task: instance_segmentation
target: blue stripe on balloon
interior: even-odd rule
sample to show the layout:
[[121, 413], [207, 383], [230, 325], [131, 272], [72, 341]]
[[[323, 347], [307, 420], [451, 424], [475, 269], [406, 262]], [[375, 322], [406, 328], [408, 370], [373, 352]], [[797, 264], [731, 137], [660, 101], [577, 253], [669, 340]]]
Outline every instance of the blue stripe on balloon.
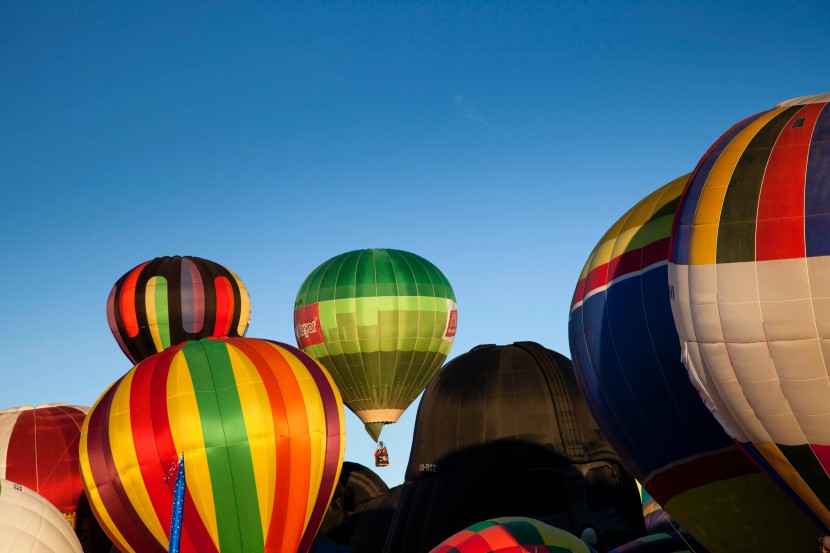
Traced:
[[806, 253], [807, 257], [830, 255], [830, 240], [826, 240], [830, 233], [830, 169], [830, 109], [826, 103], [816, 121], [807, 162], [805, 197], [805, 231]]

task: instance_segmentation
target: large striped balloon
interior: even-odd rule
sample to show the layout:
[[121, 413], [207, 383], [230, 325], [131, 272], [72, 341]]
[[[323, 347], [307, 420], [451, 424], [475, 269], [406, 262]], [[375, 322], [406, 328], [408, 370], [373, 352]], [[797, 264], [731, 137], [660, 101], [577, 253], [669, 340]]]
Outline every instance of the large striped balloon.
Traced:
[[60, 512], [45, 498], [26, 487], [15, 482], [0, 479], [0, 553], [82, 553], [82, 547], [78, 539], [62, 517]]
[[687, 369], [719, 421], [732, 436], [751, 441], [759, 464], [772, 466], [775, 476], [794, 491], [827, 528], [830, 524], [830, 292], [830, 94], [795, 99], [741, 121], [722, 135], [701, 159], [683, 195], [674, 228], [669, 270], [673, 312]]
[[136, 363], [166, 348], [184, 341], [210, 337], [243, 337], [250, 321], [250, 303], [248, 293], [243, 283], [233, 272], [219, 264], [202, 258], [186, 256], [158, 257], [139, 265], [122, 276], [113, 287], [107, 301], [107, 316], [110, 328], [118, 344], [131, 362]]
[[448, 538], [432, 549], [430, 553], [515, 553], [540, 551], [562, 553], [589, 553], [589, 547], [575, 536], [565, 531], [534, 519], [522, 517], [503, 517], [486, 520], [472, 525]]
[[183, 452], [187, 479], [180, 551], [192, 553], [259, 551], [272, 552], [307, 551], [331, 498], [343, 460], [345, 436], [342, 400], [329, 375], [318, 363], [292, 346], [258, 339], [228, 338], [185, 342], [144, 360], [111, 386], [93, 406], [82, 429], [81, 466], [85, 489], [98, 519], [116, 545], [124, 552], [154, 553], [167, 551], [173, 499], [173, 479], [169, 472]]
[[754, 552], [763, 549], [798, 552], [811, 547], [820, 530], [759, 470], [724, 431], [703, 404], [680, 359], [680, 349], [670, 306], [667, 265], [671, 228], [681, 194], [689, 175], [685, 175], [654, 191], [623, 215], [605, 234], [591, 254], [579, 280], [574, 297], [569, 324], [570, 345], [579, 385], [591, 411], [616, 451], [645, 488], [681, 526], [711, 551]]
[[437, 267], [422, 257], [404, 251], [388, 249], [367, 249], [345, 253], [328, 260], [312, 272], [302, 284], [296, 299], [294, 316], [296, 339], [301, 348], [327, 367], [339, 387], [346, 405], [365, 423], [367, 430], [376, 441], [384, 424], [394, 423], [421, 392], [449, 354], [456, 332], [457, 310], [454, 293], [446, 278]]
[[79, 501], [83, 493], [79, 462], [79, 446], [81, 430], [88, 408], [63, 404], [49, 404], [35, 407], [27, 406], [0, 411], [0, 477], [23, 485], [44, 497], [59, 509], [74, 529]]

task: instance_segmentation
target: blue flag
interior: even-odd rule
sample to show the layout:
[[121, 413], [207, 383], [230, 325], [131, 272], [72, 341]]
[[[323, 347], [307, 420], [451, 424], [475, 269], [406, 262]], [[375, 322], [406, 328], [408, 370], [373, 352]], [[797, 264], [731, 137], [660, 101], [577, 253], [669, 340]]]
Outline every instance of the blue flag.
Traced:
[[168, 553], [179, 553], [182, 523], [184, 496], [186, 486], [184, 460], [184, 454], [182, 453], [178, 462], [178, 468], [174, 491], [174, 498], [169, 541]]

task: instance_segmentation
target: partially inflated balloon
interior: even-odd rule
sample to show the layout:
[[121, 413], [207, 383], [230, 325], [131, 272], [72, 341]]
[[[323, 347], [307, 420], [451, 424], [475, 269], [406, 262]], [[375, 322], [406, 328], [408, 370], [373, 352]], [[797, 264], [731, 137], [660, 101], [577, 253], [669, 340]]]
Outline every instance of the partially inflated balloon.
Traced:
[[81, 544], [58, 510], [42, 496], [17, 483], [0, 478], [0, 553], [82, 553]]
[[589, 553], [589, 548], [577, 537], [565, 531], [530, 518], [518, 517], [505, 517], [487, 520], [473, 525], [449, 537], [429, 553], [512, 553], [540, 551], [548, 551], [560, 553]]
[[79, 501], [83, 493], [78, 454], [81, 430], [88, 408], [63, 404], [52, 404], [33, 407], [29, 406], [0, 410], [0, 477], [19, 483], [43, 496], [59, 509], [74, 529]]
[[683, 195], [674, 227], [669, 269], [672, 308], [688, 372], [724, 429], [737, 439], [752, 442], [758, 463], [769, 467], [782, 484], [792, 489], [826, 527], [830, 525], [830, 266], [830, 94], [795, 99], [741, 121], [723, 134], [701, 159]]
[[421, 392], [448, 355], [456, 332], [457, 312], [454, 293], [445, 276], [432, 263], [414, 254], [393, 249], [365, 249], [346, 253], [332, 258], [313, 271], [301, 286], [296, 299], [294, 317], [298, 345], [327, 368], [339, 387], [345, 403], [365, 424], [368, 432], [377, 441], [383, 425], [394, 422]]
[[134, 364], [147, 357], [184, 341], [210, 337], [244, 337], [250, 318], [250, 305], [248, 293], [243, 283], [233, 272], [219, 264], [202, 258], [186, 256], [156, 258], [137, 266], [122, 276], [114, 286], [107, 301], [107, 315], [110, 328], [121, 349]]
[[688, 175], [668, 183], [636, 204], [611, 227], [593, 250], [577, 284], [569, 324], [571, 350], [580, 387], [593, 415], [616, 450], [649, 493], [694, 537], [712, 551], [751, 552], [766, 548], [777, 551], [800, 551], [811, 547], [820, 530], [761, 472], [724, 431], [704, 406], [680, 359], [680, 347], [671, 312], [667, 271], [667, 262], [672, 222]]
[[99, 521], [122, 551], [147, 553], [167, 551], [173, 500], [173, 480], [168, 473], [184, 453], [186, 488], [180, 551], [192, 553], [259, 551], [307, 551], [333, 493], [342, 462], [345, 444], [342, 402], [336, 387], [323, 367], [293, 346], [255, 339], [227, 338], [193, 341], [170, 348], [141, 362], [115, 383], [96, 401], [84, 425], [81, 443], [81, 466], [85, 489]]

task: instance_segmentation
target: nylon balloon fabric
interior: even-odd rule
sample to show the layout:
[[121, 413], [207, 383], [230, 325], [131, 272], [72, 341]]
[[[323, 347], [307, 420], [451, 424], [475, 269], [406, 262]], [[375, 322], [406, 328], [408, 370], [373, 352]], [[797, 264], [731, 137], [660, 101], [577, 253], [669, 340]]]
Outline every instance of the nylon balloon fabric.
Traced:
[[390, 249], [364, 249], [345, 253], [328, 260], [313, 271], [302, 284], [296, 298], [294, 315], [295, 331], [298, 345], [328, 369], [341, 391], [345, 404], [363, 421], [368, 432], [377, 441], [383, 425], [396, 422], [403, 412], [418, 396], [446, 358], [451, 348], [457, 328], [457, 309], [454, 292], [444, 274], [426, 259], [408, 252]]
[[83, 493], [78, 451], [82, 425], [88, 408], [63, 404], [48, 404], [35, 407], [27, 406], [7, 409], [0, 412], [0, 477], [23, 485], [44, 497], [59, 509], [74, 529], [79, 501]]
[[26, 487], [8, 480], [0, 479], [0, 553], [42, 553], [46, 552], [63, 553], [82, 553], [81, 544], [60, 512], [45, 498]]
[[337, 388], [323, 367], [293, 346], [251, 338], [224, 338], [185, 342], [141, 362], [110, 387], [93, 406], [83, 428], [80, 452], [84, 486], [92, 507], [112, 541], [124, 552], [159, 553], [167, 550], [172, 509], [174, 479], [169, 477], [181, 453], [185, 456], [187, 480], [181, 536], [181, 552], [193, 553], [260, 551], [308, 551], [333, 493], [343, 459], [345, 444], [343, 408]]
[[575, 536], [565, 531], [530, 518], [518, 517], [502, 517], [483, 521], [470, 526], [445, 540], [429, 553], [519, 553], [523, 552], [542, 553], [590, 553], [588, 546]]
[[743, 120], [725, 132], [701, 158], [682, 197], [673, 230], [668, 273], [674, 319], [682, 345], [684, 363], [711, 411], [731, 437], [749, 443], [756, 462], [803, 503], [827, 530], [830, 526], [830, 384], [828, 369], [830, 334], [830, 95], [797, 98]]
[[190, 256], [173, 256], [156, 258], [137, 266], [122, 276], [113, 287], [107, 300], [107, 317], [110, 328], [121, 349], [134, 364], [173, 345], [208, 337], [240, 337], [245, 335], [250, 319], [250, 302], [247, 290], [237, 275], [225, 267], [209, 260]]
[[569, 359], [530, 341], [505, 346], [479, 346], [449, 362], [429, 384], [420, 403], [406, 477], [384, 551], [388, 553], [426, 553], [448, 536], [474, 523], [499, 516], [528, 516], [579, 535], [585, 528], [594, 528], [602, 546], [615, 546], [645, 534], [637, 484], [600, 433], [580, 394]]
[[672, 317], [667, 264], [672, 223], [689, 175], [685, 175], [657, 189], [630, 209], [606, 232], [590, 255], [577, 284], [569, 318], [569, 338], [577, 379], [589, 408], [613, 447], [644, 487], [682, 527], [711, 551], [752, 552], [767, 548], [780, 552], [809, 550], [820, 531], [773, 482], [765, 476], [720, 425], [704, 405], [681, 360], [679, 341]]

